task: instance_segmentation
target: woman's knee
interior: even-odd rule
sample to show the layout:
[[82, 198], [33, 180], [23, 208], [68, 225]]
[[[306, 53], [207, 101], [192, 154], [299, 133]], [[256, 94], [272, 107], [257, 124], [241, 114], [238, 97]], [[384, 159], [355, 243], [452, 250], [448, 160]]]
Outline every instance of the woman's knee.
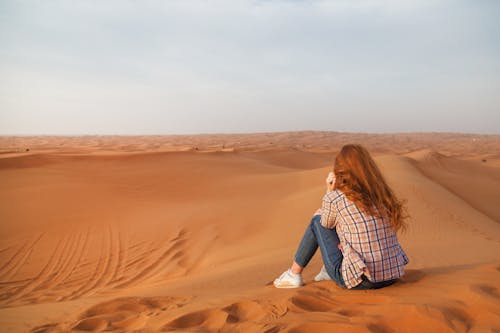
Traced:
[[307, 228], [308, 229], [309, 229], [315, 236], [317, 232], [316, 230], [318, 225], [321, 225], [321, 216], [319, 215], [314, 215], [311, 220]]
[[324, 230], [329, 228], [325, 228], [321, 223], [321, 215], [317, 215], [313, 217], [310, 224], [311, 228], [313, 229], [315, 233], [321, 233], [325, 232], [326, 231]]
[[321, 215], [314, 215], [312, 219], [311, 220], [310, 224], [313, 225], [320, 225], [321, 227]]

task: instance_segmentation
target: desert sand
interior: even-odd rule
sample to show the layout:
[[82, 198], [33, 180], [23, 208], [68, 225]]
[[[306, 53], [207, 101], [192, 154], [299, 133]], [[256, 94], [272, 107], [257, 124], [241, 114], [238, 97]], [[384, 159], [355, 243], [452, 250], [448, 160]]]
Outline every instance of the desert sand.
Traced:
[[[374, 135], [327, 132], [294, 132], [228, 135], [156, 136], [0, 137], [0, 332], [86, 332], [90, 331], [141, 332], [500, 332], [500, 136], [431, 133]], [[410, 217], [407, 230], [398, 237], [410, 260], [405, 277], [394, 285], [380, 290], [360, 291], [343, 290], [327, 280], [319, 283], [311, 281], [322, 265], [319, 252], [304, 273], [306, 287], [279, 291], [271, 282], [288, 267], [305, 226], [321, 203], [325, 178], [340, 147], [346, 143], [361, 143], [370, 150], [396, 194], [406, 201]]]

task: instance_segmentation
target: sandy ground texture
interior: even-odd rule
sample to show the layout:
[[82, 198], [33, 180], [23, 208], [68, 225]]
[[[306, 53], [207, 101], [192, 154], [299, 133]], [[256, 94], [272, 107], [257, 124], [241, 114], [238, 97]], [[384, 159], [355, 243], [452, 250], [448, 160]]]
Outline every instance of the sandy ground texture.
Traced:
[[[410, 134], [378, 135], [325, 132], [294, 132], [230, 135], [162, 136], [0, 137], [0, 331], [5, 332], [326, 332], [500, 332], [500, 136], [448, 134]], [[381, 290], [361, 291], [344, 290], [327, 281], [316, 283], [311, 281], [322, 265], [319, 252], [304, 273], [306, 287], [278, 291], [271, 282], [287, 268], [305, 227], [320, 204], [324, 189], [324, 180], [340, 147], [349, 142], [363, 144], [371, 150], [388, 181], [398, 195], [406, 201], [411, 216], [406, 232], [400, 235], [400, 241], [410, 258], [406, 276], [394, 285]]]

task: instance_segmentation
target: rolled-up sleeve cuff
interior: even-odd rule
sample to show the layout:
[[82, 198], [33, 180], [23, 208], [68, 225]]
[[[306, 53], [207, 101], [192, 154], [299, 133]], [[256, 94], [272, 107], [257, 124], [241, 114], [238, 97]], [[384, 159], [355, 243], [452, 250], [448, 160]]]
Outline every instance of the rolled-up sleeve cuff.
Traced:
[[326, 228], [333, 229], [335, 226], [337, 217], [335, 203], [341, 195], [343, 193], [337, 190], [332, 192], [327, 193], [323, 198], [322, 202], [321, 225]]

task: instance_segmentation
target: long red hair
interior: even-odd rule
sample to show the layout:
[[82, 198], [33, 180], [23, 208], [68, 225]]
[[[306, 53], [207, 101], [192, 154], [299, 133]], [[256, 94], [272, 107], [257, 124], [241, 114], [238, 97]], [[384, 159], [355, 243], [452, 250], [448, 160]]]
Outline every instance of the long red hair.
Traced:
[[344, 146], [335, 159], [334, 172], [336, 179], [335, 184], [335, 188], [343, 192], [360, 210], [367, 211], [370, 215], [385, 218], [396, 231], [405, 227], [405, 220], [407, 216], [403, 201], [398, 200], [391, 188], [388, 185], [375, 162], [366, 149], [360, 145], [350, 144]]

